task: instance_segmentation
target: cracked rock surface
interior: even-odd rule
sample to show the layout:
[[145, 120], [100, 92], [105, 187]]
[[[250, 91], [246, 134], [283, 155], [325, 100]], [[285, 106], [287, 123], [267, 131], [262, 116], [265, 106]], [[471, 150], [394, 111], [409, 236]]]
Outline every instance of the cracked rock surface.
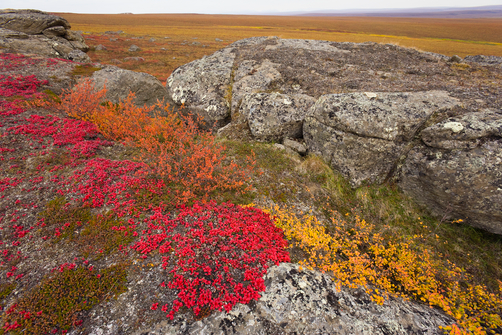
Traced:
[[63, 58], [79, 62], [91, 62], [86, 53], [89, 49], [82, 36], [70, 30], [70, 25], [67, 20], [61, 17], [36, 10], [17, 10], [8, 9], [0, 11], [0, 47], [15, 50], [18, 52], [36, 54], [48, 57], [54, 57]]
[[[205, 319], [189, 324], [182, 322], [171, 324], [161, 322], [151, 327], [139, 330], [134, 335], [147, 334], [151, 335], [170, 334], [285, 334], [358, 334], [376, 335], [407, 334], [440, 334], [439, 326], [445, 326], [454, 322], [451, 318], [428, 306], [391, 297], [381, 305], [376, 304], [363, 289], [352, 289], [344, 288], [337, 290], [335, 282], [328, 276], [317, 271], [301, 270], [297, 264], [283, 263], [278, 266], [271, 267], [265, 277], [267, 289], [259, 300], [248, 305], [237, 304], [229, 313], [221, 312], [215, 313]], [[104, 331], [99, 334], [112, 334]]]

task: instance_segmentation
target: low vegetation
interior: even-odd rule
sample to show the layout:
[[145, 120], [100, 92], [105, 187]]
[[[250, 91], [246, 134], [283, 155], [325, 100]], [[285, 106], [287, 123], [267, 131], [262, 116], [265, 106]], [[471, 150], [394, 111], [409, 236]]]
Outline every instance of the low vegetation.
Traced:
[[[247, 303], [258, 298], [265, 287], [261, 277], [270, 266], [289, 260], [329, 273], [339, 285], [363, 285], [380, 304], [390, 295], [417, 300], [442, 309], [457, 321], [443, 330], [451, 334], [494, 334], [502, 331], [502, 245], [500, 237], [463, 226], [461, 222], [438, 221], [430, 217], [391, 185], [367, 186], [354, 190], [319, 158], [314, 156], [304, 158], [281, 151], [270, 144], [217, 140], [212, 134], [199, 130], [191, 117], [180, 116], [162, 103], [152, 107], [135, 107], [132, 95], [117, 104], [102, 103], [105, 91], [97, 91], [86, 79], [57, 97], [36, 93], [41, 84], [34, 77], [1, 78], [0, 94], [8, 98], [0, 101], [1, 124], [5, 126], [1, 144], [2, 159], [1, 193], [10, 203], [2, 214], [1, 229], [0, 275], [8, 281], [0, 285], [0, 312], [2, 332], [31, 334], [64, 333], [84, 322], [90, 308], [125, 291], [132, 259], [159, 259], [167, 274], [158, 291], [173, 292], [174, 299], [167, 301], [159, 297], [149, 308], [154, 311], [158, 309], [172, 318], [183, 312], [194, 320], [205, 317], [215, 310], [229, 310], [238, 302]], [[24, 257], [73, 258], [58, 264], [42, 276], [26, 265]], [[2, 53], [4, 66], [11, 66], [19, 59]], [[59, 247], [68, 249], [68, 255], [50, 252]], [[25, 217], [29, 210], [38, 213], [37, 217]], [[106, 263], [105, 258], [113, 258], [115, 264]]]
[[[502, 41], [498, 33], [502, 28], [502, 19], [431, 19], [409, 18], [347, 17], [309, 17], [265, 16], [215, 15], [165, 14], [101, 14], [81, 14], [61, 13], [72, 25], [72, 29], [82, 31], [87, 42], [92, 48], [102, 44], [107, 50], [92, 50], [88, 53], [93, 61], [120, 66], [126, 69], [148, 72], [164, 82], [175, 68], [194, 60], [209, 55], [235, 41], [245, 38], [257, 36], [277, 36], [284, 38], [314, 39], [341, 42], [366, 42], [389, 43], [452, 56], [456, 54], [462, 57], [480, 54], [502, 56]], [[137, 52], [129, 52], [129, 47], [134, 44], [142, 49]], [[142, 61], [131, 57], [142, 57]], [[113, 34], [119, 31], [124, 33]]]

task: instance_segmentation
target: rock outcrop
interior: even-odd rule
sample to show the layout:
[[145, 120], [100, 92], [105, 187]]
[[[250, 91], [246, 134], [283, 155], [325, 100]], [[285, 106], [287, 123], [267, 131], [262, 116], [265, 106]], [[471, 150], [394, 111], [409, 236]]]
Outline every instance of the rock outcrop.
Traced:
[[[454, 320], [433, 308], [417, 303], [389, 297], [382, 306], [372, 301], [369, 295], [362, 288], [356, 289], [342, 288], [338, 290], [331, 277], [316, 271], [300, 270], [297, 264], [283, 263], [269, 269], [265, 278], [266, 290], [260, 299], [247, 305], [237, 304], [229, 313], [217, 312], [200, 321], [192, 322], [177, 318], [172, 323], [167, 320], [157, 322], [151, 326], [143, 327], [131, 333], [135, 335], [146, 334], [154, 335], [181, 334], [325, 334], [351, 335], [356, 334], [404, 334], [441, 334], [439, 327], [452, 324]], [[128, 318], [124, 319], [122, 327], [117, 324], [117, 317], [110, 318], [111, 322], [92, 325], [89, 329], [92, 334], [114, 334], [120, 332], [124, 325], [136, 322], [137, 313]], [[110, 304], [108, 311], [119, 313], [123, 310]]]
[[424, 144], [414, 147], [409, 154], [403, 166], [400, 185], [402, 189], [429, 208], [438, 215], [444, 216], [455, 219], [464, 219], [472, 225], [497, 234], [502, 234], [502, 113], [488, 110], [476, 113], [470, 113], [460, 117], [450, 118], [425, 129], [421, 133], [421, 138]]
[[[450, 57], [391, 45], [346, 43], [306, 40], [287, 40], [274, 37], [255, 37], [236, 42], [212, 55], [179, 67], [168, 80], [168, 93], [174, 102], [201, 116], [219, 135], [237, 138], [250, 137], [259, 140], [283, 142], [287, 138], [304, 139], [309, 152], [319, 153], [355, 187], [365, 183], [381, 183], [387, 180], [400, 181], [402, 189], [442, 217], [448, 212], [452, 218], [465, 218], [467, 222], [492, 232], [502, 233], [502, 219], [499, 214], [502, 167], [499, 156], [500, 134], [498, 126], [502, 109], [502, 77], [501, 58], [492, 56], [471, 56], [450, 61]], [[470, 74], [478, 71], [490, 71], [490, 79]], [[489, 117], [482, 110], [492, 109]], [[440, 122], [450, 117], [457, 117], [448, 121]]]
[[398, 160], [405, 151], [408, 144], [412, 141], [418, 130], [430, 117], [434, 113], [450, 109], [458, 104], [458, 100], [452, 98], [445, 92], [434, 91], [432, 92], [404, 93], [360, 93], [324, 95], [316, 103], [305, 120], [304, 127], [304, 137], [308, 147], [312, 151], [321, 155], [334, 168], [339, 171], [356, 187], [364, 183], [382, 183], [395, 167]]
[[63, 58], [79, 62], [90, 62], [90, 58], [85, 54], [89, 49], [82, 36], [75, 32], [70, 30], [70, 25], [67, 20], [61, 17], [36, 10], [14, 10], [9, 9], [0, 11], [0, 47], [15, 50], [18, 52], [38, 54], [43, 56]]
[[160, 81], [150, 74], [122, 69], [115, 66], [107, 66], [102, 69], [93, 73], [92, 78], [97, 89], [102, 89], [106, 84], [107, 93], [106, 98], [110, 101], [116, 103], [121, 99], [125, 99], [132, 91], [135, 95], [135, 102], [139, 107], [145, 104], [150, 106], [155, 104], [159, 101], [168, 99], [167, 91]]

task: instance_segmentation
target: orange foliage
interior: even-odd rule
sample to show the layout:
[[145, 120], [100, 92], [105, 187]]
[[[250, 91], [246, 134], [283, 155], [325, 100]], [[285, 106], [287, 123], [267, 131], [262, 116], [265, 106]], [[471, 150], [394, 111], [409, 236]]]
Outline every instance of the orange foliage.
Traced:
[[224, 147], [216, 142], [214, 136], [209, 132], [201, 131], [197, 126], [197, 120], [190, 116], [183, 116], [170, 109], [169, 105], [159, 102], [155, 105], [139, 107], [134, 104], [134, 94], [130, 93], [128, 97], [116, 104], [109, 102], [101, 102], [106, 93], [106, 88], [96, 92], [91, 79], [83, 79], [73, 90], [65, 91], [61, 98], [61, 104], [55, 108], [75, 118], [89, 121], [95, 124], [100, 132], [108, 139], [120, 141], [140, 149], [139, 159], [148, 164], [152, 175], [162, 177], [167, 184], [174, 188], [174, 192], [181, 203], [194, 200], [208, 201], [211, 193], [217, 190], [228, 190], [238, 192], [247, 190], [246, 184], [255, 161], [250, 157], [246, 167], [241, 167], [225, 158]]

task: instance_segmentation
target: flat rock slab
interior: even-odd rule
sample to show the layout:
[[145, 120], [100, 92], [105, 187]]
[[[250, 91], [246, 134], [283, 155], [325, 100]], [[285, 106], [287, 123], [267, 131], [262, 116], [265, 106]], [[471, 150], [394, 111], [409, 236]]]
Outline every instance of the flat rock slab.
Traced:
[[[425, 305], [400, 299], [390, 298], [381, 305], [372, 302], [369, 295], [362, 289], [349, 289], [343, 288], [339, 291], [331, 278], [319, 272], [299, 269], [298, 265], [284, 263], [269, 269], [265, 277], [267, 289], [258, 301], [247, 305], [237, 304], [230, 313], [219, 312], [193, 324], [162, 322], [148, 329], [143, 329], [133, 334], [138, 335], [147, 333], [151, 335], [170, 334], [275, 334], [364, 334], [372, 335], [415, 334], [441, 334], [438, 327], [453, 324], [453, 319]], [[108, 334], [105, 330], [102, 334]]]
[[315, 104], [305, 119], [304, 126], [304, 138], [309, 150], [321, 154], [331, 165], [335, 169], [341, 172], [351, 183], [355, 187], [360, 186], [363, 182], [374, 183], [382, 183], [395, 166], [405, 147], [414, 137], [419, 129], [430, 117], [433, 113], [452, 108], [458, 104], [458, 100], [450, 97], [446, 92], [433, 91], [431, 92], [403, 93], [378, 93], [368, 92], [364, 93], [336, 94], [322, 96]]

